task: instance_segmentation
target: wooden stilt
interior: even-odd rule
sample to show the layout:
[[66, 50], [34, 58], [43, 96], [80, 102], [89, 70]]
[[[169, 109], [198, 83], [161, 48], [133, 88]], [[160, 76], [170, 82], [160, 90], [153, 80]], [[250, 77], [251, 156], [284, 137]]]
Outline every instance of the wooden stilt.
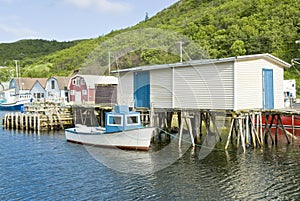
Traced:
[[183, 133], [184, 122], [186, 125], [191, 138], [191, 141], [194, 148], [195, 146], [194, 138], [193, 136], [192, 129], [191, 120], [190, 122], [191, 116], [188, 115], [187, 112], [184, 112], [184, 114], [182, 114], [181, 119], [182, 117], [180, 126], [179, 139], [179, 146], [181, 146], [182, 139]]
[[231, 123], [229, 134], [227, 140], [225, 147], [226, 151], [229, 145], [230, 140], [232, 135], [233, 129], [234, 129], [233, 126], [235, 122], [235, 118], [232, 118]]
[[287, 132], [282, 122], [282, 120], [280, 116], [279, 117], [279, 121], [280, 125], [283, 130], [287, 140], [288, 144], [290, 144], [290, 141], [288, 137]]
[[250, 139], [249, 124], [249, 114], [246, 114], [245, 121], [245, 141], [246, 145], [249, 145], [249, 140], [250, 142], [249, 137]]
[[281, 117], [277, 116], [276, 122], [276, 126], [275, 137], [275, 145], [279, 144], [278, 143], [278, 136], [279, 122], [279, 118]]
[[18, 122], [19, 118], [19, 117], [18, 113], [15, 113], [15, 129], [18, 130], [19, 126]]
[[221, 136], [218, 130], [218, 128], [216, 122], [216, 117], [215, 113], [211, 113], [211, 117], [214, 129], [215, 132], [219, 139], [219, 141], [223, 141], [222, 140]]
[[245, 136], [243, 130], [243, 122], [242, 118], [239, 118], [240, 133], [240, 134], [242, 145], [244, 152], [246, 152], [246, 151]]
[[200, 129], [201, 125], [200, 118], [201, 115], [200, 112], [196, 111], [194, 115], [194, 126], [193, 130], [195, 131], [196, 141], [198, 143], [200, 143]]
[[262, 127], [263, 129], [262, 122], [262, 114], [263, 113], [259, 112], [259, 124], [260, 132], [259, 130], [260, 134], [260, 138], [261, 146], [263, 146], [263, 134]]
[[185, 116], [185, 121], [188, 128], [189, 133], [191, 138], [191, 141], [194, 148], [195, 146], [194, 138], [193, 134], [191, 122], [191, 117], [187, 116], [186, 118]]
[[[180, 121], [179, 136], [179, 146], [181, 146], [182, 139], [183, 133], [184, 121], [181, 119]], [[184, 118], [181, 116], [185, 116], [181, 114], [180, 117], [181, 118]]]

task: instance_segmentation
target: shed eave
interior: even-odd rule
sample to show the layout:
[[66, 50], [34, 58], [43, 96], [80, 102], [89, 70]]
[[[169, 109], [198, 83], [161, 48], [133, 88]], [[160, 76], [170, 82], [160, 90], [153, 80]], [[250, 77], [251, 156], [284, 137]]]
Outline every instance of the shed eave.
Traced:
[[113, 71], [110, 73], [122, 73], [129, 72], [144, 71], [155, 70], [159, 69], [183, 67], [191, 66], [196, 65], [205, 65], [210, 64], [227, 62], [231, 62], [235, 60], [235, 57], [232, 57], [228, 58], [212, 59], [194, 60], [190, 61], [181, 63], [174, 63], [170, 64], [156, 65], [142, 66], [125, 69]]
[[239, 61], [240, 60], [248, 60], [262, 58], [266, 59], [271, 60], [282, 67], [286, 68], [290, 68], [291, 66], [292, 65], [276, 57], [271, 54], [267, 53], [263, 53], [265, 54], [261, 54], [249, 55], [238, 56], [235, 58]]

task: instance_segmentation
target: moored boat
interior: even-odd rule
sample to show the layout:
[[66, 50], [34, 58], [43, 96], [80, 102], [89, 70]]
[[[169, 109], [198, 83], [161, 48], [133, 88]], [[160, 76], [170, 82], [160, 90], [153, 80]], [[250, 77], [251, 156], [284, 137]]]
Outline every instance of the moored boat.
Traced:
[[122, 149], [147, 150], [149, 149], [151, 141], [153, 135], [154, 127], [144, 127], [141, 125], [140, 112], [129, 111], [128, 106], [122, 106], [118, 105], [120, 106], [115, 106], [115, 111], [106, 113], [105, 128], [101, 127], [90, 127], [79, 125], [65, 130], [66, 140], [72, 142], [83, 144], [98, 146], [116, 147]]
[[24, 109], [24, 104], [27, 103], [31, 102], [33, 99], [32, 100], [32, 95], [29, 93], [19, 94], [15, 94], [14, 89], [10, 89], [10, 90], [1, 91], [0, 94], [1, 101], [0, 102], [0, 110], [9, 111], [21, 111], [21, 113]]

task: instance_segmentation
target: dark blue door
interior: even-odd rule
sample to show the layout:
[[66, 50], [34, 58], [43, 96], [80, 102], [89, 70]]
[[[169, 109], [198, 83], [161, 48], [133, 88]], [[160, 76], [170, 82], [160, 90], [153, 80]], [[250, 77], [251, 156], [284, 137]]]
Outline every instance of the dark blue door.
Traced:
[[135, 72], [134, 75], [134, 95], [135, 107], [141, 107], [150, 108], [150, 75], [149, 71], [144, 71], [142, 72]]
[[263, 108], [266, 109], [274, 109], [274, 96], [273, 79], [273, 70], [271, 69], [263, 69]]

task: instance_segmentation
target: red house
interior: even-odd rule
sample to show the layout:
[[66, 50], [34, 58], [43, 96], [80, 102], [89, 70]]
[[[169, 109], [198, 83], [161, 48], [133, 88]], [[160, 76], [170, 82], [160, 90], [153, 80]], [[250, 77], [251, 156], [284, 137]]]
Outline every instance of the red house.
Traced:
[[70, 80], [69, 87], [68, 87], [70, 91], [70, 99], [69, 97], [70, 102], [77, 102], [75, 103], [82, 102], [95, 103], [95, 91], [96, 85], [116, 85], [118, 84], [118, 80], [116, 77], [112, 76], [106, 76], [86, 75], [78, 75], [80, 74], [73, 76]]
[[88, 100], [88, 90], [84, 77], [80, 75], [75, 75], [70, 79], [69, 86], [70, 94], [69, 101], [72, 102], [87, 102]]

